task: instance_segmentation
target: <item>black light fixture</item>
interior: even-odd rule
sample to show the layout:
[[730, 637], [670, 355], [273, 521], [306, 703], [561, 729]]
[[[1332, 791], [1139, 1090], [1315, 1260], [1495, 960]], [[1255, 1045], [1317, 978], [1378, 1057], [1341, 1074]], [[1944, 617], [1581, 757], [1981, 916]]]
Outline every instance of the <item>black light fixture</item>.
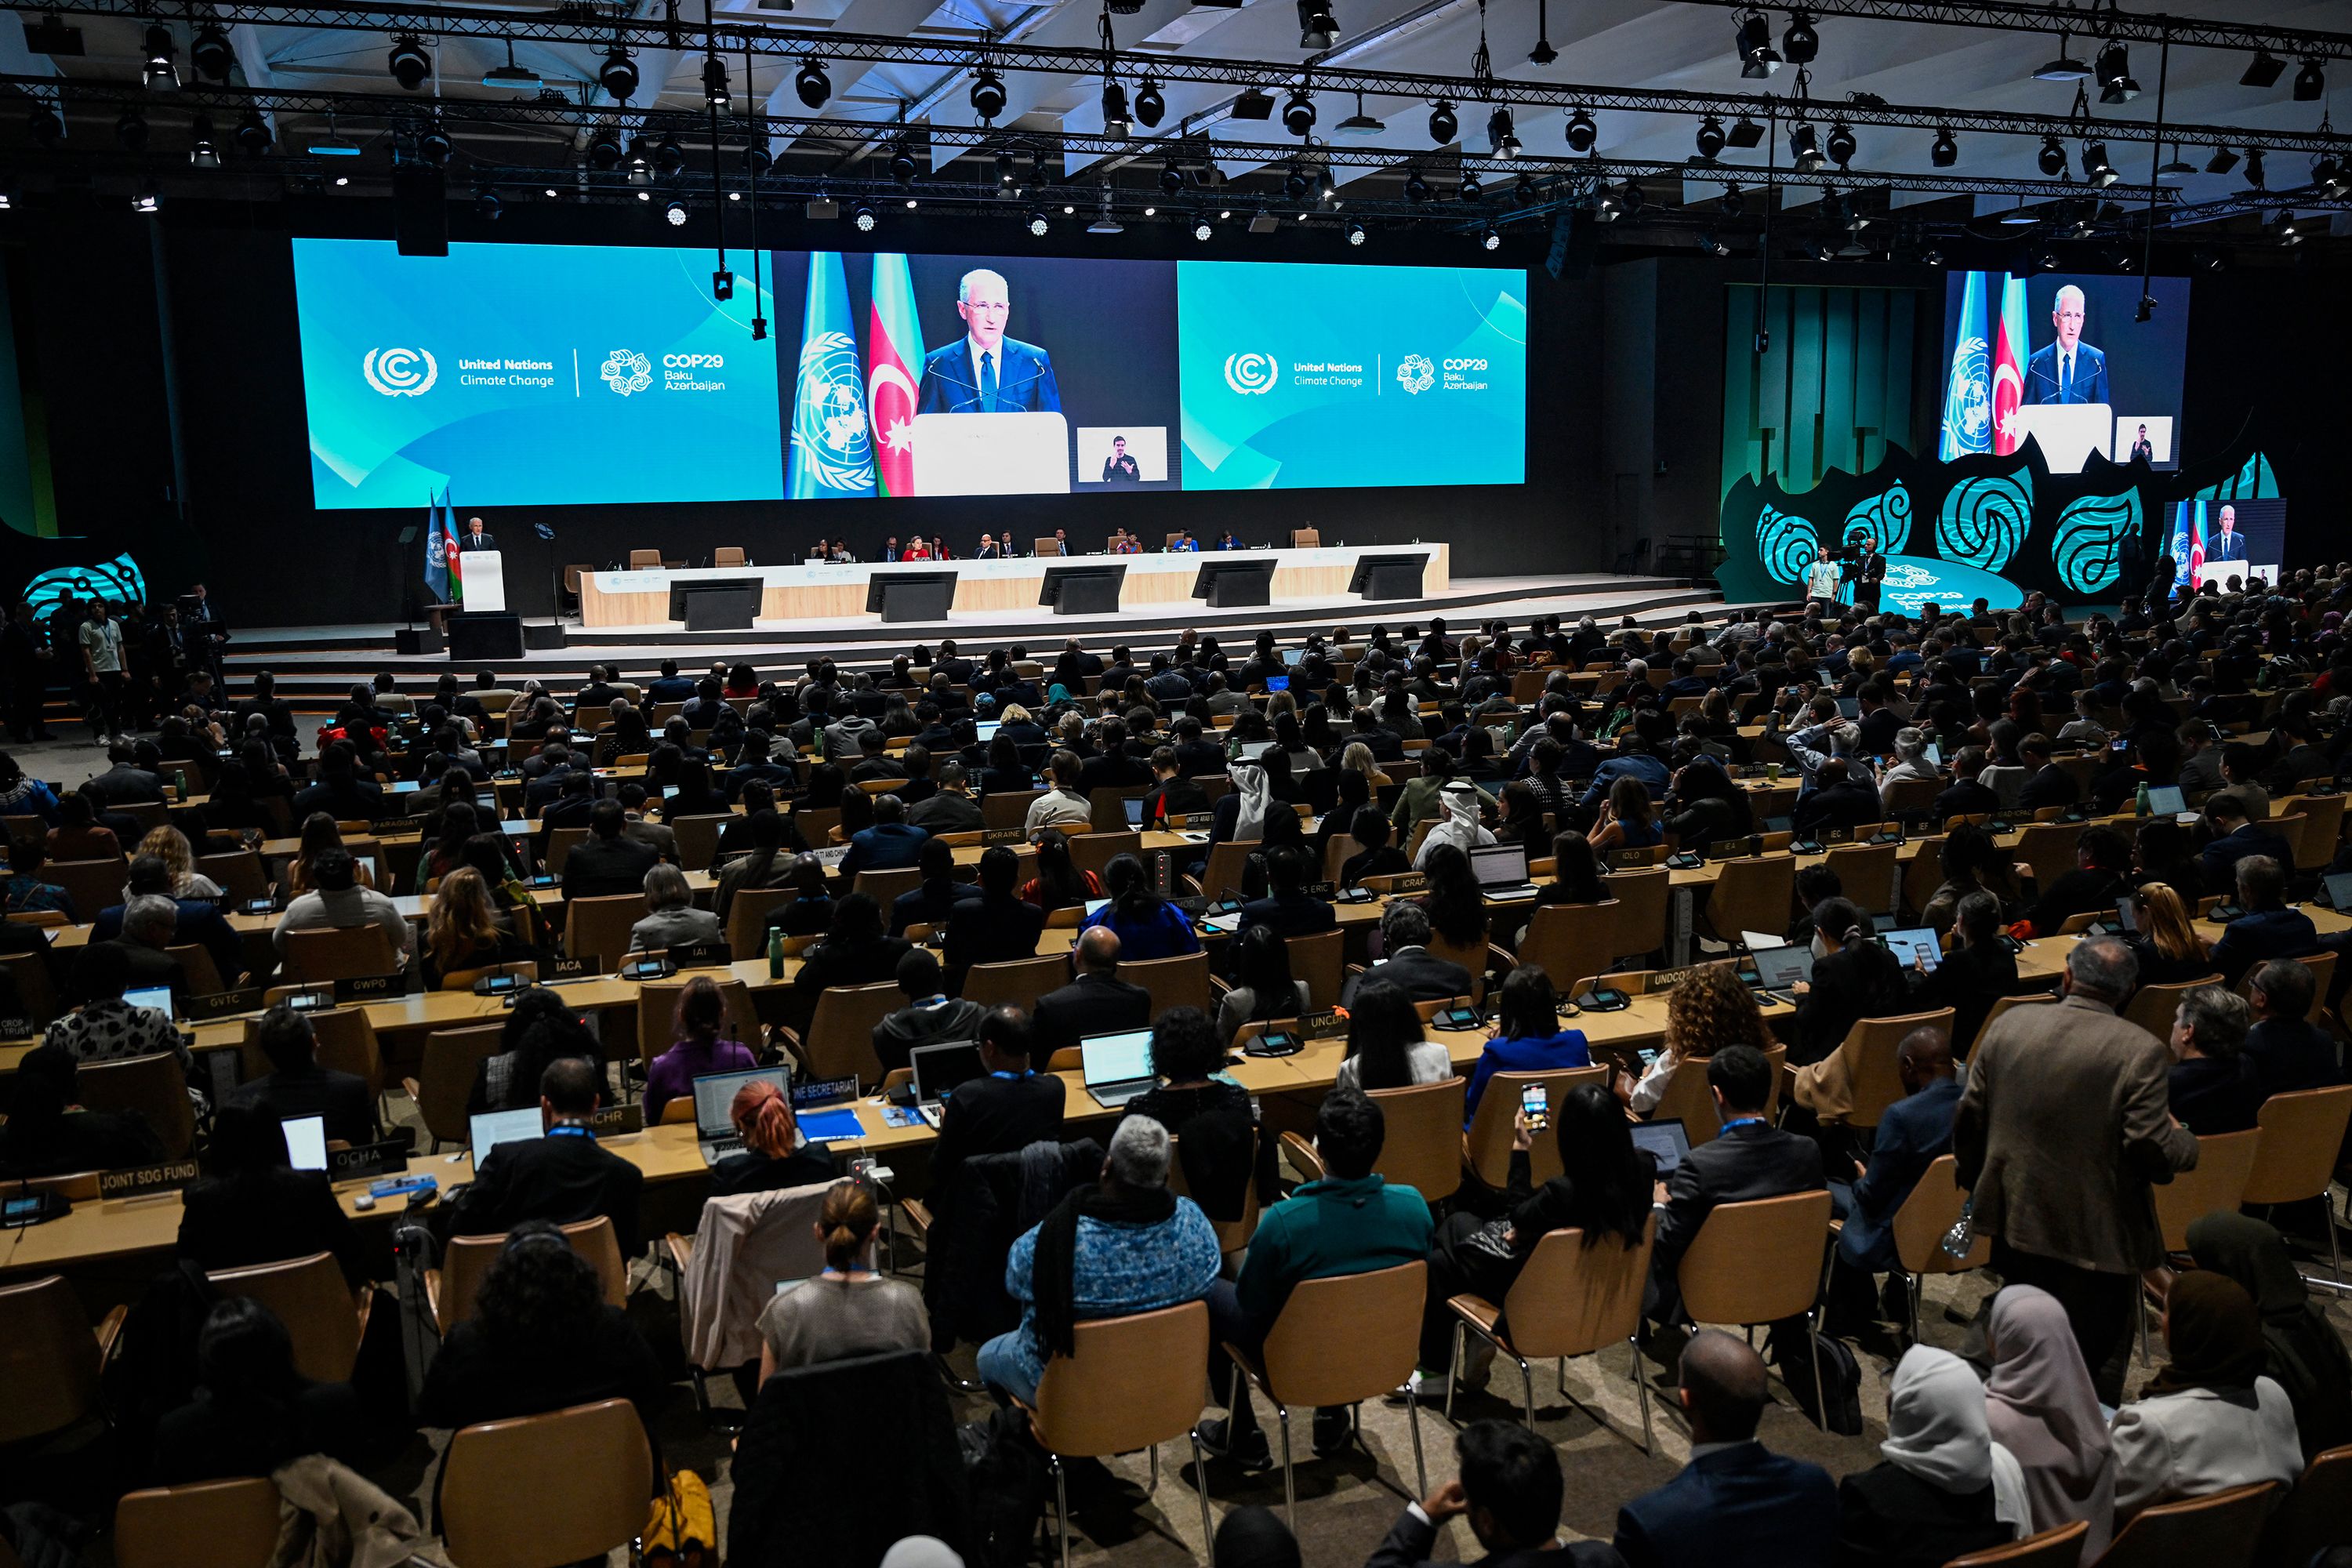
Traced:
[[2032, 74], [2035, 79], [2056, 82], [2082, 80], [2092, 74], [2090, 67], [2072, 57], [2068, 48], [2068, 34], [2062, 30], [2059, 52], [2053, 58], [2039, 67]]
[[765, 175], [773, 165], [773, 156], [764, 134], [757, 134], [743, 149], [741, 158], [743, 167], [754, 181]]
[[1282, 121], [1288, 133], [1303, 138], [1309, 134], [1317, 121], [1317, 111], [1313, 99], [1304, 86], [1293, 90], [1282, 107]]
[[1956, 164], [1958, 153], [1956, 137], [1948, 126], [1938, 127], [1937, 133], [1931, 146], [1931, 163], [1937, 168], [1948, 168]]
[[2258, 47], [2239, 81], [2241, 85], [2259, 89], [2267, 89], [2273, 85], [2284, 69], [2284, 62], [2273, 54], [2265, 47]]
[[1711, 163], [1720, 154], [1726, 144], [1726, 135], [1720, 121], [1710, 114], [1704, 120], [1696, 135], [1696, 149], [1700, 158]]
[[1455, 139], [1458, 132], [1458, 124], [1454, 110], [1448, 100], [1441, 99], [1433, 104], [1428, 120], [1429, 133], [1433, 142], [1440, 145], [1448, 144]]
[[504, 65], [485, 72], [481, 79], [484, 86], [536, 93], [541, 85], [541, 79], [535, 69], [519, 65], [514, 58], [513, 39], [509, 37], [505, 39], [508, 58]]
[[1475, 204], [1480, 201], [1483, 194], [1481, 184], [1475, 171], [1466, 169], [1461, 174], [1457, 191], [1457, 197], [1462, 203]]
[[163, 198], [160, 184], [151, 177], [132, 198], [131, 206], [135, 213], [150, 216], [159, 216], [163, 206]]
[[2292, 211], [2282, 209], [2269, 221], [2265, 231], [2267, 236], [2282, 246], [2293, 246], [2301, 243], [2302, 236]]
[[1807, 174], [1818, 172], [1823, 165], [1825, 160], [1818, 145], [1815, 133], [1809, 124], [1800, 119], [1792, 129], [1790, 137], [1790, 147], [1793, 163], [1798, 172]]
[[1790, 12], [1790, 20], [1782, 38], [1782, 51], [1787, 61], [1791, 64], [1803, 65], [1812, 63], [1818, 57], [1819, 42], [1812, 17], [1801, 9]]
[[828, 100], [832, 89], [825, 65], [822, 59], [811, 58], [803, 60], [795, 73], [794, 81], [796, 94], [804, 106], [812, 110], [822, 109]]
[[665, 177], [674, 177], [682, 171], [685, 162], [684, 150], [675, 138], [665, 135], [656, 148], [654, 155], [656, 170]]
[[1834, 122], [1827, 139], [1827, 151], [1831, 159], [1842, 169], [1849, 165], [1857, 150], [1857, 140], [1850, 128], [1843, 121]]
[[587, 147], [588, 157], [592, 167], [600, 171], [609, 171], [620, 165], [624, 153], [624, 148], [618, 130], [607, 122], [599, 125], [592, 135]]
[[1646, 200], [1645, 192], [1635, 178], [1629, 176], [1623, 183], [1620, 197], [1624, 212], [1629, 216], [1638, 214], [1643, 207]]
[[1336, 44], [1339, 26], [1327, 0], [1297, 0], [1297, 12], [1300, 28], [1299, 47], [1312, 52], [1331, 49]]
[[436, 167], [446, 167], [453, 152], [453, 142], [437, 119], [429, 122], [418, 134], [416, 147], [418, 156], [425, 162]]
[[160, 24], [149, 26], [144, 34], [143, 80], [148, 89], [162, 90], [176, 89], [178, 82], [174, 59], [176, 49], [170, 29]]
[[917, 173], [917, 162], [908, 142], [901, 141], [894, 144], [887, 164], [888, 173], [896, 182], [903, 186], [911, 184]]
[[702, 68], [702, 81], [707, 103], [713, 108], [725, 110], [730, 103], [730, 91], [728, 69], [723, 60], [714, 54], [707, 56]]
[[1122, 137], [1131, 134], [1133, 126], [1124, 86], [1116, 79], [1106, 78], [1100, 99], [1105, 134]]
[[24, 23], [26, 47], [30, 52], [56, 57], [77, 58], [84, 55], [86, 47], [82, 29], [66, 25], [56, 14], [47, 14], [37, 22], [28, 21]]
[[430, 78], [432, 71], [431, 59], [420, 38], [413, 35], [403, 35], [397, 38], [387, 58], [387, 68], [391, 76], [403, 89], [412, 91], [421, 89]]
[[235, 52], [226, 35], [217, 24], [206, 23], [198, 31], [190, 47], [191, 62], [199, 74], [208, 79], [224, 83], [228, 80], [235, 59]]
[[1163, 91], [1153, 76], [1146, 74], [1139, 84], [1133, 100], [1134, 117], [1147, 129], [1156, 128], [1163, 120], [1166, 110], [1166, 102]]
[[124, 148], [135, 152], [144, 150], [150, 138], [150, 128], [142, 111], [134, 104], [125, 108], [117, 121], [116, 132], [118, 142]]
[[45, 148], [53, 148], [64, 136], [65, 127], [54, 106], [45, 100], [36, 102], [27, 118], [27, 130], [34, 140]]
[[1284, 193], [1292, 202], [1301, 202], [1307, 197], [1311, 187], [1310, 178], [1304, 165], [1294, 163], [1287, 168], [1284, 183]]
[[615, 42], [598, 67], [598, 83], [616, 103], [625, 103], [634, 96], [640, 83], [640, 73], [630, 54], [623, 46]]
[[1522, 144], [1516, 136], [1512, 113], [1507, 106], [1499, 106], [1490, 115], [1486, 127], [1491, 148], [1496, 156], [1507, 160], [1516, 157], [1522, 150]]
[[2113, 164], [2103, 141], [2092, 141], [2084, 146], [2081, 160], [2083, 172], [2088, 182], [2100, 188], [2105, 188], [2116, 183], [2120, 174]]
[[1482, 229], [1480, 244], [1483, 249], [1489, 252], [1498, 249], [1502, 242], [1502, 237], [1496, 228], [1490, 225]]
[[2344, 165], [2324, 151], [2313, 158], [2311, 164], [2312, 182], [2327, 199], [2340, 199], [2352, 183]]
[[2256, 189], [2264, 188], [2265, 177], [2263, 163], [2263, 151], [2259, 147], [2249, 147], [2246, 156], [2244, 177], [2250, 187]]
[[2095, 74], [2102, 86], [2101, 102], [2111, 105], [2130, 101], [2140, 94], [2140, 86], [2129, 74], [2127, 47], [2122, 42], [2112, 38], [2104, 42], [2097, 54]]
[[2205, 173], [2211, 174], [2224, 174], [2235, 168], [2239, 161], [2238, 155], [2228, 147], [2216, 144], [2205, 166]]
[[1745, 203], [1744, 194], [1737, 184], [1727, 184], [1725, 194], [1720, 202], [1721, 212], [1727, 217], [1738, 218], [1744, 216]]
[[1513, 194], [1516, 200], [1522, 205], [1534, 205], [1540, 197], [1539, 186], [1531, 174], [1521, 172], [1514, 182]]
[[1181, 192], [1185, 184], [1183, 173], [1174, 160], [1171, 159], [1162, 165], [1158, 179], [1160, 189], [1166, 194], [1172, 196]]
[[2067, 161], [2063, 144], [2055, 135], [2045, 136], [2037, 156], [2037, 161], [2041, 173], [2048, 177], [2056, 178], [2063, 174]]
[[1770, 22], [1762, 13], [1750, 11], [1738, 24], [1736, 41], [1737, 55], [1741, 63], [1743, 78], [1756, 79], [1769, 78], [1780, 68], [1783, 58], [1771, 46]]
[[968, 96], [975, 117], [983, 123], [992, 123], [1003, 112], [1007, 100], [1007, 93], [1002, 78], [992, 68], [983, 65], [979, 70]]
[[1362, 222], [1351, 219], [1346, 224], [1344, 232], [1346, 242], [1350, 247], [1360, 247], [1365, 244], [1368, 237], [1367, 231]]
[[1538, 0], [1538, 37], [1528, 58], [1530, 62], [1542, 68], [1555, 63], [1559, 57], [1559, 52], [1550, 43], [1548, 37], [1548, 0]]
[[477, 193], [473, 207], [478, 217], [485, 221], [495, 222], [502, 214], [502, 202], [493, 188], [485, 187]]
[[2135, 317], [2137, 322], [2144, 324], [2153, 319], [2158, 308], [2158, 300], [2151, 294], [2144, 291], [2137, 304]]
[[1820, 205], [1820, 211], [1822, 221], [1832, 226], [1842, 226], [1846, 220], [1846, 210], [1844, 199], [1834, 188], [1824, 186]]
[[1434, 193], [1428, 182], [1417, 168], [1408, 173], [1404, 188], [1407, 200], [1415, 205], [1423, 205], [1431, 200]]
[[1034, 237], [1043, 237], [1049, 232], [1050, 223], [1048, 216], [1043, 206], [1030, 208], [1024, 223], [1028, 233]]
[[1565, 142], [1571, 151], [1580, 153], [1589, 153], [1597, 142], [1597, 125], [1593, 118], [1585, 109], [1580, 107], [1571, 111], [1565, 129]]
[[2317, 57], [2307, 57], [2304, 60], [2293, 84], [2292, 96], [2295, 101], [2316, 101], [2323, 98], [2326, 90], [2325, 70], [2322, 61]]
[[1265, 121], [1272, 117], [1275, 106], [1272, 95], [1255, 87], [1250, 87], [1236, 96], [1231, 113], [1236, 121]]
[[1730, 247], [1720, 240], [1713, 230], [1702, 230], [1697, 237], [1697, 247], [1706, 254], [1718, 258], [1727, 257], [1730, 254]]
[[1765, 135], [1765, 128], [1744, 112], [1727, 132], [1727, 145], [1739, 150], [1750, 150], [1761, 144]]
[[218, 148], [215, 136], [214, 123], [209, 114], [200, 111], [194, 117], [190, 155], [190, 166], [202, 169], [218, 169], [220, 163]]
[[2196, 173], [2195, 166], [2184, 161], [2180, 156], [2179, 145], [2175, 142], [2172, 157], [2159, 166], [2157, 172], [2159, 178], [2176, 180]]

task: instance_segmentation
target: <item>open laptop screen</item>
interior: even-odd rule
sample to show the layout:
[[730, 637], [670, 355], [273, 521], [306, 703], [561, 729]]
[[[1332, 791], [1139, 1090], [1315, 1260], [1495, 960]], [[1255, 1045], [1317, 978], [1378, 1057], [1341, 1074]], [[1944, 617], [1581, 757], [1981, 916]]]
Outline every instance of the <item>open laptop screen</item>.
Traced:
[[468, 1140], [475, 1169], [478, 1169], [492, 1149], [501, 1142], [533, 1140], [544, 1135], [541, 1110], [533, 1107], [512, 1110], [478, 1114], [469, 1118]]
[[322, 1172], [328, 1169], [327, 1151], [323, 1117], [284, 1118], [281, 1123], [288, 1146], [290, 1168], [297, 1171]]
[[909, 1060], [917, 1100], [926, 1102], [937, 1101], [962, 1084], [985, 1075], [976, 1042], [971, 1041], [954, 1041], [917, 1047], [911, 1051]]
[[2149, 811], [2152, 816], [2178, 816], [2186, 810], [2184, 791], [2178, 785], [2159, 786], [2151, 785], [2148, 790]]
[[732, 1131], [731, 1106], [735, 1096], [749, 1081], [762, 1080], [773, 1083], [780, 1092], [789, 1092], [788, 1070], [782, 1067], [745, 1069], [698, 1077], [692, 1082], [698, 1131], [705, 1136], [722, 1136]]
[[1813, 957], [1809, 946], [1790, 945], [1751, 951], [1760, 984], [1767, 989], [1785, 989], [1801, 981], [1810, 981]]
[[1656, 1160], [1656, 1174], [1662, 1180], [1671, 1177], [1690, 1150], [1684, 1121], [1678, 1119], [1632, 1123], [1632, 1136], [1636, 1148], [1651, 1152]]
[[172, 990], [167, 986], [125, 990], [123, 994], [123, 1002], [133, 1006], [150, 1008], [163, 1012], [168, 1016], [174, 1013]]
[[1475, 879], [1482, 888], [1519, 886], [1528, 880], [1528, 863], [1524, 844], [1512, 843], [1475, 847], [1467, 851]]
[[1142, 1029], [1087, 1037], [1081, 1040], [1083, 1081], [1089, 1087], [1129, 1082], [1152, 1077], [1150, 1055], [1151, 1030]]

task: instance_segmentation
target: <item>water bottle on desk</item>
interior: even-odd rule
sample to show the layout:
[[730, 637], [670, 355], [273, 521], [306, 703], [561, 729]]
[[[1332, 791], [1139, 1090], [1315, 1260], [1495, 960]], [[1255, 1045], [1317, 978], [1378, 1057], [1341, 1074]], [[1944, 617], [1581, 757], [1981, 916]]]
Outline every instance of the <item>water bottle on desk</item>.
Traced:
[[783, 972], [783, 934], [780, 928], [772, 928], [769, 932], [768, 957], [769, 978], [772, 982], [782, 980]]

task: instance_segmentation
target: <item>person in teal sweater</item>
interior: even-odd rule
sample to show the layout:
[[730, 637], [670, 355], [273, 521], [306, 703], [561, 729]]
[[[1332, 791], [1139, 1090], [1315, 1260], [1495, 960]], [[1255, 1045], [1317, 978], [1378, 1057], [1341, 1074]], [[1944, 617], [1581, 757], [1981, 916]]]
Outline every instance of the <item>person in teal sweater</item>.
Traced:
[[[1261, 1345], [1297, 1286], [1306, 1280], [1370, 1272], [1427, 1258], [1432, 1228], [1429, 1205], [1411, 1186], [1387, 1184], [1372, 1169], [1385, 1140], [1384, 1116], [1377, 1101], [1354, 1089], [1339, 1089], [1325, 1097], [1318, 1114], [1314, 1140], [1327, 1174], [1306, 1184], [1263, 1214], [1237, 1281], [1219, 1281], [1210, 1290], [1212, 1387], [1233, 1390], [1229, 1418], [1203, 1421], [1194, 1433], [1206, 1450], [1254, 1471], [1272, 1467], [1270, 1446], [1257, 1424], [1245, 1383], [1239, 1380], [1221, 1346], [1229, 1342], [1254, 1352]], [[1348, 1406], [1318, 1408], [1313, 1426], [1313, 1452], [1326, 1458], [1343, 1449], [1352, 1431]]]

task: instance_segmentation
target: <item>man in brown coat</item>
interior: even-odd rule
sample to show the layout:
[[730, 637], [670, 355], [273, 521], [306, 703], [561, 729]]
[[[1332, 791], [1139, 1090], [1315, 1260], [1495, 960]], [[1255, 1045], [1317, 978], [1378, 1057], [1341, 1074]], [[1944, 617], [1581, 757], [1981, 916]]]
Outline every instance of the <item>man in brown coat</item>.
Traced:
[[1989, 1027], [1972, 1057], [1953, 1135], [1958, 1181], [1972, 1193], [1974, 1226], [1995, 1238], [1993, 1266], [2008, 1283], [2038, 1285], [2062, 1302], [2102, 1400], [2119, 1404], [2130, 1314], [2141, 1271], [2163, 1261], [2150, 1185], [2197, 1163], [2197, 1140], [2169, 1115], [2166, 1043], [2116, 1015], [2137, 981], [2137, 960], [2121, 942], [2102, 936], [2081, 941], [2070, 953], [2057, 1005], [2011, 1010]]

